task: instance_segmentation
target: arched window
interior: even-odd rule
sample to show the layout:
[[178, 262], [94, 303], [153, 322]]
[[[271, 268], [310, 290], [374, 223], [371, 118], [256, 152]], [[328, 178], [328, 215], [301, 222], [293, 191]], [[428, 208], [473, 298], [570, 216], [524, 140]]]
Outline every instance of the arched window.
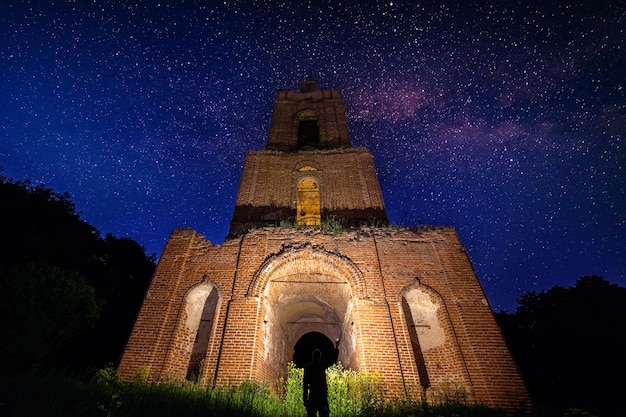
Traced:
[[314, 226], [319, 225], [321, 221], [320, 208], [320, 195], [318, 183], [314, 178], [304, 178], [298, 183], [297, 196], [297, 205], [296, 224], [299, 226]]
[[190, 293], [187, 298], [187, 303], [186, 307], [187, 317], [186, 327], [191, 334], [195, 332], [195, 336], [187, 370], [186, 379], [195, 382], [201, 374], [203, 365], [207, 352], [214, 321], [216, 309], [218, 302], [218, 291], [211, 285], [203, 284]]
[[302, 167], [298, 168], [298, 171], [302, 171], [300, 172], [307, 171], [317, 171], [317, 168], [311, 165], [303, 165]]

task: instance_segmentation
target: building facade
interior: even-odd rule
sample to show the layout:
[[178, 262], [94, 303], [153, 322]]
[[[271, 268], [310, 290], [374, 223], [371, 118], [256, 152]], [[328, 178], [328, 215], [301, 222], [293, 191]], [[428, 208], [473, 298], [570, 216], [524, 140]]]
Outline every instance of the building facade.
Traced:
[[141, 375], [153, 380], [195, 381], [205, 385], [227, 386], [251, 380], [273, 383], [286, 376], [289, 361], [301, 364], [315, 347], [325, 352], [339, 344], [339, 361], [345, 368], [382, 375], [385, 394], [389, 399], [420, 398], [435, 399], [451, 393], [488, 406], [508, 409], [529, 408], [529, 396], [465, 250], [453, 227], [393, 227], [389, 225], [372, 157], [367, 149], [351, 147], [342, 103], [336, 90], [318, 90], [314, 82], [303, 82], [299, 91], [280, 91], [274, 107], [266, 149], [247, 153], [229, 234], [222, 245], [213, 244], [192, 229], [179, 229], [170, 234], [119, 366], [118, 373], [129, 381]]

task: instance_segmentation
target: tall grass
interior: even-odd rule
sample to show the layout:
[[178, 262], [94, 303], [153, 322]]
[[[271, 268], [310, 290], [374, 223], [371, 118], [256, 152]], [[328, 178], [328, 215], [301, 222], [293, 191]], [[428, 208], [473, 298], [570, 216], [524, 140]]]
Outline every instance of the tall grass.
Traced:
[[[281, 382], [282, 390], [278, 393], [271, 393], [265, 386], [252, 382], [246, 382], [238, 386], [229, 388], [207, 389], [185, 383], [178, 384], [136, 383], [122, 382], [111, 369], [99, 371], [95, 377], [87, 380], [66, 376], [26, 376], [9, 379], [0, 379], [0, 416], [53, 416], [109, 417], [134, 416], [167, 417], [171, 416], [200, 417], [220, 416], [243, 417], [300, 417], [306, 415], [302, 400], [302, 370], [290, 364], [288, 378]], [[332, 417], [363, 416], [421, 416], [425, 417], [436, 416], [506, 416], [504, 412], [482, 407], [470, 406], [452, 401], [430, 406], [421, 402], [410, 401], [391, 403], [384, 401], [382, 394], [382, 379], [376, 375], [361, 374], [343, 369], [339, 364], [328, 369], [329, 401]]]

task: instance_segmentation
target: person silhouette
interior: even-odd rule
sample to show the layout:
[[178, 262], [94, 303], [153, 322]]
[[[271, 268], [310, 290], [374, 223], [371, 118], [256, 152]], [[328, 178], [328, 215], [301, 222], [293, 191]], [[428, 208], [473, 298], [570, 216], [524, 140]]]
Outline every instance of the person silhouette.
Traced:
[[322, 359], [322, 352], [319, 348], [312, 351], [312, 361], [304, 366], [303, 389], [303, 401], [307, 411], [307, 417], [316, 417], [319, 412], [319, 417], [329, 417], [328, 390], [326, 375], [326, 369], [336, 362], [339, 353], [338, 349], [339, 341], [337, 339], [335, 348], [329, 358]]

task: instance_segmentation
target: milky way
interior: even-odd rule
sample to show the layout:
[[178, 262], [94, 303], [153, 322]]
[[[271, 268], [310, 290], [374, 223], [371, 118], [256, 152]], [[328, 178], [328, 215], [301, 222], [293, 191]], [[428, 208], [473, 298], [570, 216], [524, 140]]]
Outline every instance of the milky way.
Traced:
[[180, 1], [176, 2], [92, 0], [38, 2], [10, 0], [0, 4], [1, 25], [0, 54], [0, 162], [6, 176], [43, 183], [59, 192], [69, 192], [83, 218], [104, 233], [133, 238], [158, 256], [170, 232], [180, 226], [192, 227], [217, 244], [226, 236], [246, 150], [264, 148], [274, 98], [280, 89], [297, 89], [298, 81], [312, 78], [323, 88], [339, 90], [344, 101], [353, 145], [372, 150], [388, 212], [393, 224], [455, 225], [494, 309], [513, 310], [521, 293], [571, 285], [581, 276], [594, 274], [626, 286], [626, 197], [625, 193], [626, 75], [626, 8], [618, 2], [575, 2], [564, 6], [545, 0], [514, 5], [504, 0], [490, 5], [403, 1], [220, 1]]

